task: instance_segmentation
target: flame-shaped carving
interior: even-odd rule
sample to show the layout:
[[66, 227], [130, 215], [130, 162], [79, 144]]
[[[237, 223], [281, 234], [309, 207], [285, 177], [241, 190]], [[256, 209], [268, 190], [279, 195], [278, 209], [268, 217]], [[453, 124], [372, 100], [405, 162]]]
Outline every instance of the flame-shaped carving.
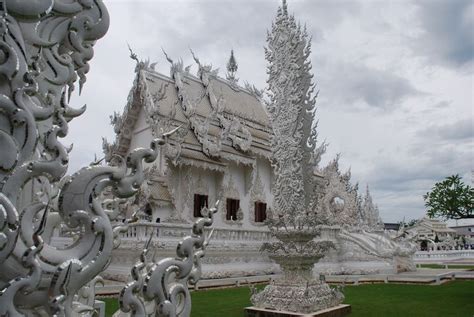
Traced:
[[139, 262], [131, 269], [133, 281], [126, 285], [120, 294], [119, 298], [121, 310], [133, 316], [154, 316], [156, 312], [161, 316], [167, 316], [171, 317], [180, 316], [185, 317], [190, 315], [191, 309], [191, 300], [188, 288], [188, 282], [195, 285], [201, 276], [201, 259], [204, 255], [206, 247], [211, 239], [213, 231], [206, 237], [203, 229], [212, 225], [213, 215], [217, 210], [218, 202], [216, 202], [215, 207], [210, 209], [205, 208], [200, 212], [205, 216], [195, 221], [192, 231], [192, 235], [184, 238], [178, 245], [175, 258], [166, 258], [147, 266], [147, 259], [151, 238], [146, 243]]

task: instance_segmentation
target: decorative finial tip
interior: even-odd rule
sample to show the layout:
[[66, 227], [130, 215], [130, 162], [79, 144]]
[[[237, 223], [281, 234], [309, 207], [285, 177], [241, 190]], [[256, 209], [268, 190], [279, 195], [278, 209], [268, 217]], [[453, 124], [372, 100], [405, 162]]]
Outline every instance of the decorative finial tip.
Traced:
[[229, 59], [227, 63], [227, 79], [232, 81], [236, 80], [235, 77], [235, 75], [238, 69], [238, 65], [234, 55], [234, 53], [233, 49], [231, 49], [231, 53]]
[[288, 13], [287, 8], [287, 2], [286, 0], [282, 0], [282, 7], [284, 14], [287, 14]]

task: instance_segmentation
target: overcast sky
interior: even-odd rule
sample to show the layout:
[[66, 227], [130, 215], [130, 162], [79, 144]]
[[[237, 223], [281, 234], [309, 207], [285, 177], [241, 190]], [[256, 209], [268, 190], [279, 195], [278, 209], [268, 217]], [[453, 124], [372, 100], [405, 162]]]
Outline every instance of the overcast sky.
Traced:
[[[422, 196], [438, 181], [449, 175], [460, 173], [471, 185], [474, 165], [473, 99], [474, 47], [474, 2], [469, 0], [434, 0], [420, 1], [288, 0], [289, 9], [312, 35], [312, 66], [320, 93], [317, 103], [320, 139], [330, 143], [323, 164], [341, 152], [341, 166], [344, 170], [351, 168], [353, 182], [360, 182], [362, 189], [368, 183], [384, 221], [391, 222], [422, 217], [425, 212]], [[128, 42], [140, 58], [155, 61], [160, 72], [169, 74], [169, 66], [161, 51], [163, 47], [174, 60], [181, 57], [186, 65], [192, 64], [189, 48], [203, 61], [223, 70], [232, 48], [239, 65], [237, 77], [265, 89], [266, 74], [264, 50], [266, 35], [280, 2], [271, 0], [130, 1], [106, 1], [111, 17], [109, 33], [95, 45], [95, 54], [82, 95], [72, 97], [71, 106], [88, 105], [87, 113], [72, 122], [67, 142], [74, 142], [70, 170], [74, 171], [102, 154], [101, 136], [113, 140], [113, 131], [109, 124], [109, 115], [115, 111], [122, 111], [134, 77], [134, 63], [129, 57]]]

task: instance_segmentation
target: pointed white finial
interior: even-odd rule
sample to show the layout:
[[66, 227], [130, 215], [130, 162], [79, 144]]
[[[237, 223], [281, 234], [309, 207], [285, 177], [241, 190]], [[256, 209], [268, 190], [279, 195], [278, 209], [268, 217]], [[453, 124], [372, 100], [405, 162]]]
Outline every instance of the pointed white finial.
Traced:
[[235, 75], [238, 69], [238, 65], [236, 59], [235, 60], [233, 49], [231, 50], [231, 54], [227, 64], [227, 79], [231, 81], [236, 81]]
[[286, 0], [282, 0], [282, 6], [283, 12], [286, 16], [288, 13], [287, 6], [287, 2]]

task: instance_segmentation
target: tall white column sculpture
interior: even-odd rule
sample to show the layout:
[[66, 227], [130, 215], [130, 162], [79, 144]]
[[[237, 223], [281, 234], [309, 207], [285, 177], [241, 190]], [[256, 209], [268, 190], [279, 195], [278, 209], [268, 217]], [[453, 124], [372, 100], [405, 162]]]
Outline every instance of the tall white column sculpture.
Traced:
[[324, 282], [313, 278], [312, 269], [315, 263], [327, 253], [335, 245], [330, 241], [316, 240], [320, 233], [320, 225], [328, 222], [318, 206], [321, 191], [315, 173], [315, 169], [325, 149], [325, 145], [316, 146], [317, 134], [314, 119], [316, 94], [314, 94], [315, 86], [312, 81], [311, 66], [309, 59], [311, 50], [309, 37], [305, 28], [296, 23], [294, 17], [288, 14], [286, 2], [284, 0], [267, 38], [268, 45], [265, 52], [268, 63], [268, 86], [270, 99], [267, 106], [273, 130], [272, 147], [272, 154], [275, 176], [273, 191], [274, 197], [274, 208], [268, 224], [272, 234], [277, 238], [277, 242], [263, 244], [263, 250], [279, 264], [283, 271], [283, 277], [270, 284], [262, 292], [256, 292], [250, 297], [254, 306], [273, 310], [303, 313], [309, 313], [339, 305], [344, 297], [338, 290], [332, 289]]

